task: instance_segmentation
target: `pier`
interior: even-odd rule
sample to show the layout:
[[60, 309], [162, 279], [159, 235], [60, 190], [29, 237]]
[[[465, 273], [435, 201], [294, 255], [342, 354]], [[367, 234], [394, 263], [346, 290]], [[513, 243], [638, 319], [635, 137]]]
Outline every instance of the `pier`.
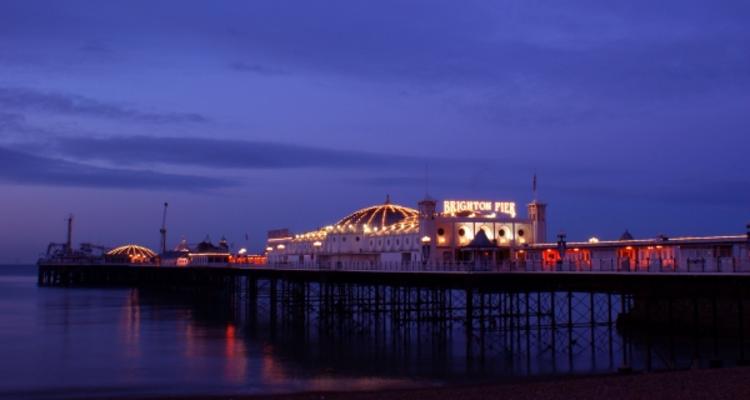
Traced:
[[[39, 282], [40, 286], [63, 286], [67, 287], [106, 286], [131, 287], [160, 292], [186, 291], [207, 295], [224, 303], [246, 323], [269, 334], [296, 332], [316, 332], [330, 338], [354, 334], [375, 340], [419, 334], [435, 340], [458, 329], [464, 337], [466, 358], [484, 360], [492, 350], [527, 356], [540, 351], [537, 347], [543, 345], [564, 359], [586, 350], [594, 358], [605, 354], [624, 373], [634, 368], [632, 351], [641, 354], [635, 368], [641, 370], [687, 368], [697, 362], [706, 366], [747, 365], [746, 332], [750, 324], [750, 272], [664, 272], [578, 271], [562, 265], [559, 271], [477, 270], [477, 266], [438, 270], [382, 269], [336, 269], [271, 266], [259, 267], [170, 267], [119, 265], [77, 265], [39, 264]], [[690, 359], [681, 359], [674, 346], [686, 346], [684, 337], [693, 349]], [[615, 332], [628, 333], [621, 343], [610, 343]]]
[[583, 270], [571, 264], [560, 264], [554, 268], [526, 265], [508, 265], [491, 269], [478, 265], [354, 265], [339, 268], [304, 266], [271, 265], [254, 267], [225, 265], [220, 266], [163, 267], [156, 265], [39, 263], [39, 286], [79, 286], [96, 285], [113, 286], [208, 285], [244, 279], [268, 279], [377, 284], [382, 285], [411, 285], [421, 287], [440, 287], [453, 289], [468, 288], [492, 288], [512, 290], [533, 289], [556, 290], [598, 290], [620, 293], [647, 293], [652, 291], [667, 292], [674, 290], [684, 294], [717, 291], [725, 293], [750, 291], [750, 264], [728, 272], [697, 270], [682, 272], [649, 269], [635, 270]]
[[[590, 239], [585, 242], [570, 242], [560, 233], [556, 242], [535, 242], [531, 239], [544, 239], [544, 204], [529, 204], [530, 221], [505, 221], [502, 217], [435, 213], [433, 200], [420, 202], [420, 211], [391, 204], [389, 199], [383, 204], [358, 211], [336, 224], [311, 233], [292, 236], [286, 229], [269, 232], [268, 246], [262, 255], [249, 255], [244, 248], [234, 253], [224, 238], [215, 246], [208, 238], [194, 246], [183, 241], [172, 251], [163, 246], [160, 253], [135, 244], [122, 245], [99, 256], [87, 246], [75, 253], [68, 243], [39, 262], [38, 283], [40, 287], [131, 287], [137, 298], [145, 296], [185, 298], [200, 316], [224, 315], [231, 324], [279, 346], [277, 350], [325, 364], [338, 355], [350, 357], [353, 372], [374, 365], [394, 366], [397, 377], [426, 357], [438, 365], [458, 365], [468, 377], [495, 367], [509, 370], [502, 374], [531, 376], [617, 370], [622, 372], [748, 365], [747, 329], [750, 325], [750, 225], [745, 235], [635, 239], [626, 231], [619, 240]], [[504, 240], [513, 232], [515, 240]], [[369, 225], [381, 220], [379, 228]]]

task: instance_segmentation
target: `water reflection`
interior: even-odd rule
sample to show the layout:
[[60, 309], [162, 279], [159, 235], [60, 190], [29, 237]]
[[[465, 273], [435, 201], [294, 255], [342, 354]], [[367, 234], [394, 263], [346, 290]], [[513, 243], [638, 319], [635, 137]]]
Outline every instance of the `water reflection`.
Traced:
[[247, 373], [248, 354], [246, 353], [246, 349], [241, 337], [238, 337], [238, 333], [233, 323], [228, 323], [226, 327], [225, 342], [226, 340], [225, 353], [226, 362], [224, 370], [224, 374], [228, 382], [237, 383], [241, 383], [246, 379]]
[[[227, 321], [226, 349], [235, 349], [237, 339], [252, 344], [261, 344], [261, 379], [278, 385], [295, 377], [284, 371], [305, 371], [317, 376], [398, 378], [406, 376], [429, 380], [452, 381], [509, 379], [550, 375], [603, 373], [626, 369], [653, 370], [707, 366], [719, 359], [725, 359], [723, 365], [734, 365], [740, 358], [744, 345], [740, 338], [729, 335], [726, 329], [706, 334], [700, 326], [686, 328], [676, 323], [666, 329], [658, 325], [659, 315], [645, 327], [624, 323], [641, 312], [648, 300], [628, 295], [609, 293], [549, 292], [505, 292], [354, 285], [331, 285], [305, 282], [257, 281], [255, 286], [221, 296], [215, 294], [203, 299], [192, 297], [195, 323], [207, 323], [217, 318]], [[649, 299], [647, 309], [659, 308], [664, 299]], [[236, 355], [227, 350], [227, 363], [238, 369], [244, 368], [233, 362]], [[680, 304], [683, 300], [670, 298], [668, 304]]]
[[125, 304], [121, 310], [121, 319], [119, 325], [120, 330], [119, 335], [122, 340], [121, 345], [128, 358], [137, 359], [142, 356], [139, 345], [140, 343], [140, 324], [141, 320], [140, 309], [140, 304], [137, 290], [130, 290], [126, 299]]
[[[14, 310], [0, 320], [0, 375], [0, 397], [29, 398], [180, 394], [265, 393], [306, 390], [366, 389], [485, 380], [513, 380], [540, 376], [612, 372], [624, 367], [639, 370], [709, 366], [718, 360], [728, 367], [743, 358], [746, 303], [720, 300], [661, 298], [649, 302], [637, 296], [611, 293], [475, 291], [271, 281], [246, 282], [235, 290], [223, 292], [184, 290], [160, 291], [132, 289], [76, 289], [36, 288], [33, 271], [7, 279], [0, 273], [0, 310]], [[717, 323], [707, 317], [718, 308]]]

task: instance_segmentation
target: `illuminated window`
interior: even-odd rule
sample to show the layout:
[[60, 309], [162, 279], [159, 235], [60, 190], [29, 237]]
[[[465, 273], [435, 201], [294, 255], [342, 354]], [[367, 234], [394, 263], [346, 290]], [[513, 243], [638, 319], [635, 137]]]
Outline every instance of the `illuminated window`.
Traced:
[[525, 233], [523, 229], [519, 229], [518, 231], [518, 235], [519, 237], [523, 237]]
[[439, 236], [443, 236], [445, 233], [445, 232], [443, 228], [439, 228], [437, 231], [437, 232]]
[[462, 227], [458, 232], [459, 236], [464, 237], [466, 233], [464, 229]]
[[500, 229], [498, 232], [498, 234], [500, 237], [504, 237], [506, 234], [505, 230], [504, 229]]

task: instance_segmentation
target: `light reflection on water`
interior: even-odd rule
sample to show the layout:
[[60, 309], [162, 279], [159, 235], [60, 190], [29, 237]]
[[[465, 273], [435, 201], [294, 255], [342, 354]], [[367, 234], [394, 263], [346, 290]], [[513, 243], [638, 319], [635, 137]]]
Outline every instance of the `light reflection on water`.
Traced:
[[297, 367], [294, 361], [276, 354], [273, 344], [262, 340], [252, 340], [243, 335], [243, 331], [221, 311], [214, 317], [202, 310], [198, 320], [195, 311], [183, 301], [166, 298], [143, 299], [138, 290], [124, 289], [81, 289], [37, 288], [36, 283], [36, 269], [32, 267], [0, 267], [0, 392], [0, 398], [77, 398], [89, 396], [130, 396], [189, 393], [251, 393], [335, 389], [353, 389], [408, 386], [415, 384], [417, 380], [372, 376], [358, 377], [334, 376], [308, 365]]
[[[648, 360], [656, 369], [679, 364], [689, 366], [694, 353], [706, 353], [706, 343], [686, 341], [679, 338], [625, 337], [613, 324], [622, 305], [617, 297], [599, 293], [538, 293], [517, 297], [480, 297], [475, 305], [491, 302], [488, 307], [476, 312], [472, 325], [454, 318], [445, 323], [429, 319], [441, 311], [414, 311], [412, 307], [429, 307], [429, 303], [398, 304], [402, 292], [383, 293], [380, 298], [393, 303], [398, 312], [372, 312], [372, 304], [366, 299], [350, 307], [340, 298], [327, 305], [324, 299], [294, 303], [294, 287], [288, 287], [286, 305], [272, 312], [268, 294], [262, 287], [257, 307], [249, 307], [248, 302], [191, 293], [169, 293], [127, 289], [37, 288], [34, 267], [0, 267], [0, 398], [79, 398], [89, 396], [135, 396], [169, 394], [211, 394], [266, 393], [312, 390], [352, 390], [434, 385], [472, 380], [513, 380], [539, 376], [614, 372], [626, 362], [642, 369]], [[718, 350], [726, 357], [735, 357], [735, 348], [729, 345]], [[485, 311], [493, 315], [480, 319]]]

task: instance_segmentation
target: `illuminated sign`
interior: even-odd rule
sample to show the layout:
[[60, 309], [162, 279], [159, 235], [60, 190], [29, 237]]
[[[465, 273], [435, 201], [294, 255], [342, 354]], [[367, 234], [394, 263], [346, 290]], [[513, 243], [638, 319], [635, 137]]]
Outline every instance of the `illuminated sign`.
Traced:
[[448, 213], [471, 212], [484, 214], [487, 213], [499, 213], [508, 215], [512, 218], [516, 218], [516, 206], [515, 202], [484, 201], [467, 201], [445, 200], [443, 203], [443, 212]]

